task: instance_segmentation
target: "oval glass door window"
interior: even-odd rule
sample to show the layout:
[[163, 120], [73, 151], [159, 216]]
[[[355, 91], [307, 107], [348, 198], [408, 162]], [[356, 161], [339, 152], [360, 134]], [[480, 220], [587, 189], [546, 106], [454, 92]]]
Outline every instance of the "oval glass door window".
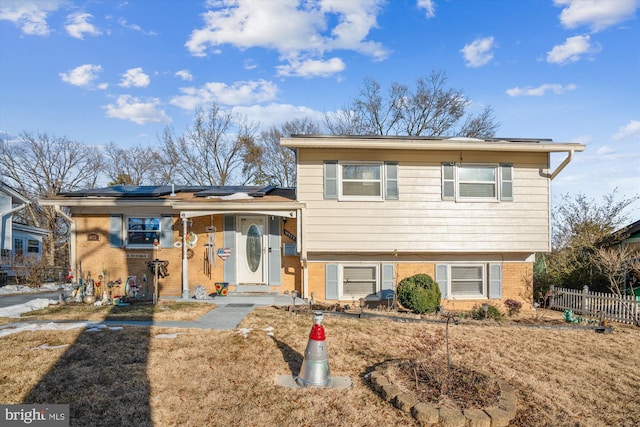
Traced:
[[262, 248], [262, 236], [259, 228], [253, 223], [247, 231], [246, 246], [246, 256], [248, 265], [251, 272], [255, 273], [259, 267], [261, 262]]

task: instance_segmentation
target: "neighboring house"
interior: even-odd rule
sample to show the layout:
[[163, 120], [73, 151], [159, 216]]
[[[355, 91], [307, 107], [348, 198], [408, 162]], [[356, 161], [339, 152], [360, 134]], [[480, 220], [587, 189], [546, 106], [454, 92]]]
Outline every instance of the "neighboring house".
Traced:
[[623, 239], [617, 240], [612, 243], [627, 247], [632, 250], [640, 251], [640, 220], [638, 220], [629, 225], [624, 228]]
[[[512, 298], [529, 302], [534, 253], [550, 251], [550, 182], [572, 159], [574, 152], [584, 151], [585, 145], [528, 139], [499, 139], [380, 137], [295, 136], [281, 139], [281, 145], [297, 151], [297, 190], [268, 187], [114, 187], [60, 194], [40, 203], [70, 210], [72, 269], [109, 281], [135, 276], [138, 283], [143, 275], [150, 282], [148, 262], [154, 259], [168, 261], [168, 275], [160, 280], [160, 295], [191, 296], [196, 285], [203, 285], [213, 294], [216, 282], [228, 282], [231, 291], [298, 292], [302, 297], [333, 302], [354, 302], [360, 299], [383, 300], [392, 297], [395, 285], [404, 278], [417, 273], [427, 273], [439, 283], [447, 309], [466, 309], [477, 303]], [[551, 153], [568, 153], [562, 163], [551, 172]]]
[[634, 252], [633, 258], [627, 262], [627, 271], [625, 279], [625, 290], [632, 291], [633, 290], [640, 302], [640, 272], [637, 267], [640, 262], [640, 219], [619, 230], [612, 234], [612, 241], [607, 244], [610, 246], [618, 246], [625, 247]]
[[26, 256], [31, 256], [40, 258], [42, 253], [42, 238], [50, 233], [47, 230], [14, 222], [13, 214], [25, 208], [30, 202], [27, 198], [23, 196], [14, 189], [6, 184], [0, 181], [0, 269], [10, 277], [15, 277]]

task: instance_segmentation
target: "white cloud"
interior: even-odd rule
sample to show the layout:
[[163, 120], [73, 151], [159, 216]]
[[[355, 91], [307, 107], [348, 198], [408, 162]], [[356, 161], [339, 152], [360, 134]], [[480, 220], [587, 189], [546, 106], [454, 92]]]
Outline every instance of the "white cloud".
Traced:
[[417, 7], [420, 9], [425, 9], [427, 19], [431, 18], [435, 16], [435, 5], [433, 0], [417, 0]]
[[278, 75], [283, 76], [316, 77], [326, 77], [342, 71], [346, 68], [345, 63], [339, 58], [335, 57], [328, 60], [319, 60], [291, 61], [289, 65], [277, 66]]
[[263, 80], [256, 81], [244, 81], [236, 82], [231, 85], [220, 82], [209, 82], [199, 88], [193, 87], [180, 88], [182, 95], [174, 97], [170, 100], [171, 104], [187, 110], [192, 110], [200, 106], [215, 102], [216, 103], [226, 105], [243, 105], [255, 103], [267, 102], [275, 99], [278, 89], [276, 85], [271, 82]]
[[242, 49], [260, 47], [279, 51], [282, 60], [302, 62], [301, 57], [321, 60], [325, 52], [340, 49], [355, 51], [372, 57], [377, 60], [385, 59], [389, 52], [378, 42], [367, 40], [369, 33], [377, 24], [376, 20], [383, 0], [320, 0], [312, 2], [296, 0], [274, 0], [257, 2], [250, 0], [229, 0], [222, 2], [207, 2], [212, 9], [203, 14], [204, 24], [201, 28], [194, 30], [185, 45], [191, 54], [198, 56], [206, 56], [208, 52], [226, 44]]
[[318, 123], [322, 122], [324, 116], [322, 112], [317, 111], [304, 106], [297, 106], [289, 104], [280, 104], [272, 103], [267, 105], [259, 105], [234, 107], [232, 111], [246, 116], [252, 121], [259, 122], [264, 130], [273, 126], [281, 126], [284, 122], [296, 119], [301, 119], [308, 118]]
[[148, 35], [157, 35], [157, 33], [153, 31], [146, 31], [142, 29], [139, 25], [133, 24], [129, 24], [124, 18], [120, 17], [117, 22], [123, 27]]
[[142, 68], [138, 67], [127, 70], [122, 76], [122, 80], [119, 86], [124, 87], [147, 87], [150, 83], [150, 79], [148, 75], [143, 72]]
[[5, 20], [10, 21], [19, 27], [24, 34], [31, 35], [47, 36], [51, 31], [47, 23], [47, 18], [50, 12], [55, 12], [66, 4], [68, 0], [42, 0], [37, 2], [21, 0], [2, 0], [0, 3], [0, 20]]
[[182, 69], [184, 70], [180, 70], [175, 73], [175, 76], [180, 78], [185, 81], [191, 81], [193, 80], [193, 76], [192, 75], [188, 69]]
[[493, 58], [493, 54], [492, 50], [495, 46], [493, 37], [485, 37], [487, 38], [477, 39], [471, 43], [466, 45], [460, 50], [463, 54], [467, 67], [479, 67], [485, 65]]
[[257, 68], [258, 66], [258, 64], [252, 59], [248, 59], [244, 61], [243, 65], [246, 70], [252, 70]]
[[581, 25], [589, 26], [595, 32], [599, 31], [623, 21], [633, 18], [637, 7], [637, 0], [554, 0], [554, 4], [560, 7], [564, 7], [560, 15], [560, 21], [565, 28], [575, 28]]
[[[102, 70], [101, 65], [85, 64], [72, 69], [66, 73], [60, 73], [59, 75], [63, 81], [72, 85], [91, 88], [94, 82], [98, 77], [98, 75]], [[106, 89], [105, 82], [97, 86], [100, 89]]]
[[552, 50], [547, 53], [547, 62], [552, 63], [556, 63], [562, 65], [580, 60], [582, 55], [589, 54], [594, 54], [600, 51], [600, 47], [595, 47], [590, 44], [590, 35], [579, 35], [577, 36], [567, 38], [563, 45], [554, 46]]
[[107, 105], [103, 107], [106, 111], [107, 117], [125, 120], [129, 120], [137, 124], [142, 125], [150, 123], [170, 123], [171, 119], [167, 116], [163, 110], [159, 109], [160, 101], [156, 98], [151, 98], [145, 103], [138, 98], [128, 95], [121, 95], [116, 99], [116, 103]]
[[617, 133], [612, 136], [612, 139], [617, 141], [633, 137], [635, 137], [640, 141], [640, 121], [636, 120], [631, 120], [629, 123], [623, 126], [619, 129]]
[[93, 15], [87, 13], [79, 12], [67, 16], [67, 23], [65, 26], [67, 33], [72, 37], [83, 40], [85, 34], [95, 36], [102, 34], [101, 32], [90, 23], [88, 21], [93, 18]]
[[574, 84], [563, 85], [557, 84], [544, 84], [537, 87], [532, 87], [528, 86], [523, 88], [517, 87], [507, 90], [506, 93], [510, 96], [542, 96], [550, 91], [556, 94], [562, 94], [568, 91], [574, 90], [578, 87]]
[[618, 151], [616, 149], [608, 146], [601, 146], [597, 151], [597, 155], [600, 156], [604, 156], [614, 154]]

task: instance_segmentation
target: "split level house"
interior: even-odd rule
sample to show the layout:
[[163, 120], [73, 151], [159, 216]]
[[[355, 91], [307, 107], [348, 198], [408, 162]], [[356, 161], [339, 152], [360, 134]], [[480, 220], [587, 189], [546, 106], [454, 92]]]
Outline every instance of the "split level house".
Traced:
[[5, 183], [0, 180], [0, 285], [6, 284], [10, 281], [14, 281], [17, 277], [23, 273], [22, 269], [28, 256], [40, 259], [42, 252], [42, 245], [43, 237], [49, 234], [48, 230], [23, 224], [16, 221], [14, 214], [26, 208], [30, 203], [29, 199]]
[[[281, 139], [282, 146], [296, 151], [297, 181], [296, 189], [254, 186], [199, 187], [195, 186], [120, 186], [60, 194], [41, 203], [56, 206], [71, 223], [71, 268], [106, 280], [127, 279], [150, 286], [153, 260], [165, 261], [167, 274], [157, 281], [160, 295], [192, 297], [195, 286], [204, 285], [209, 293], [215, 293], [216, 284], [226, 283], [230, 292], [296, 292], [301, 296], [315, 301], [355, 303], [361, 299], [384, 302], [392, 297], [398, 281], [418, 273], [428, 274], [439, 284], [446, 309], [463, 310], [484, 302], [500, 303], [509, 298], [529, 303], [534, 253], [550, 251], [550, 183], [585, 145], [540, 139], [492, 139], [356, 136], [294, 136]], [[565, 153], [561, 163], [551, 170], [551, 154]]]

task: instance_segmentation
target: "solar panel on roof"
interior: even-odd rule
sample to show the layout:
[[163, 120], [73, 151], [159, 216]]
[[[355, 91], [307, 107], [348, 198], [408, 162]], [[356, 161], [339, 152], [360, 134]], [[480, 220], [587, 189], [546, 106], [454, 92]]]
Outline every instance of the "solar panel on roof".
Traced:
[[82, 197], [92, 196], [97, 197], [155, 197], [167, 195], [171, 193], [172, 189], [170, 186], [134, 186], [125, 185], [121, 186], [115, 186], [103, 188], [92, 189], [88, 189], [72, 192], [62, 192], [59, 194], [65, 196]]

